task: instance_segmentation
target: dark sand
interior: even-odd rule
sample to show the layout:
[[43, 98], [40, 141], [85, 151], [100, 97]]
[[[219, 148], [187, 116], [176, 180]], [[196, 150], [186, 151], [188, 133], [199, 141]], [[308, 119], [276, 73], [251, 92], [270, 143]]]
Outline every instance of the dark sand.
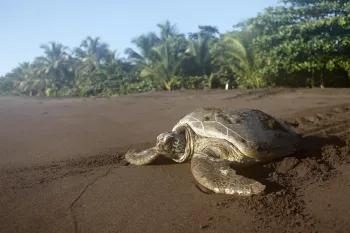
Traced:
[[[120, 97], [115, 99], [48, 99], [0, 97], [0, 232], [149, 232], [350, 232], [350, 157], [348, 145], [350, 140], [350, 89], [272, 89], [253, 91], [195, 91], [151, 93]], [[259, 109], [276, 116], [292, 125], [295, 130], [305, 136], [303, 151], [287, 158], [267, 164], [260, 164], [239, 172], [267, 184], [266, 192], [252, 197], [242, 197], [202, 193], [196, 186], [188, 164], [174, 164], [164, 160], [152, 165], [139, 167], [127, 164], [123, 158], [124, 152], [131, 144], [138, 147], [152, 146], [158, 133], [170, 130], [180, 117], [197, 107], [246, 107]]]

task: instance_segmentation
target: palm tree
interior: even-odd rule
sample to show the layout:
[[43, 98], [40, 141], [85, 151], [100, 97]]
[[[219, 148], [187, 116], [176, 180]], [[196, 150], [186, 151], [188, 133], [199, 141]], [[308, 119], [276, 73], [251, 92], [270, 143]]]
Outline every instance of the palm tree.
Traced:
[[191, 39], [188, 40], [188, 48], [185, 52], [190, 55], [193, 59], [195, 65], [197, 66], [201, 76], [203, 77], [206, 75], [210, 75], [211, 67], [210, 68], [211, 59], [209, 51], [209, 37], [202, 37], [200, 33], [197, 33], [197, 40]]
[[214, 57], [213, 62], [222, 67], [226, 67], [230, 70], [235, 74], [235, 81], [239, 87], [258, 88], [262, 87], [266, 84], [264, 80], [260, 71], [263, 65], [263, 63], [259, 56], [257, 48], [253, 46], [253, 32], [247, 29], [246, 31], [238, 32], [233, 32], [222, 35], [213, 53]]
[[24, 63], [19, 63], [18, 67], [12, 70], [8, 75], [9, 76], [13, 79], [17, 81], [23, 81], [30, 78], [31, 74], [31, 64], [28, 62], [22, 62]]
[[25, 63], [20, 63], [18, 67], [12, 70], [11, 72], [7, 77], [13, 80], [14, 86], [20, 93], [31, 96], [35, 95], [42, 94], [44, 86], [43, 82], [38, 77], [35, 73], [35, 70], [33, 69], [33, 65], [28, 62], [23, 62]]
[[169, 20], [168, 20], [161, 24], [157, 24], [157, 26], [160, 30], [160, 37], [159, 39], [163, 41], [167, 40], [167, 38], [171, 37], [175, 37], [175, 36], [180, 34], [175, 24], [171, 24]]
[[163, 24], [156, 25], [160, 28], [160, 38], [154, 33], [149, 33], [146, 35], [142, 35], [132, 41], [139, 48], [140, 54], [130, 48], [126, 49], [125, 52], [128, 56], [128, 58], [136, 64], [140, 71], [140, 76], [150, 78], [151, 80], [159, 85], [164, 87], [169, 90], [171, 89], [171, 85], [174, 81], [175, 76], [180, 72], [180, 66], [184, 60], [185, 42], [185, 38], [183, 34], [178, 34], [177, 30], [175, 25], [171, 25], [169, 21], [167, 21]]
[[[37, 75], [44, 77], [43, 83], [50, 82], [55, 92], [56, 97], [58, 92], [64, 85], [66, 81], [66, 74], [67, 62], [69, 57], [67, 51], [68, 47], [62, 45], [62, 44], [50, 41], [48, 45], [41, 45], [40, 48], [44, 49], [45, 56], [37, 57], [33, 65]], [[50, 80], [46, 80], [46, 77], [49, 77]]]
[[89, 36], [84, 40], [83, 40], [80, 46], [80, 47], [75, 50], [76, 55], [80, 58], [82, 62], [82, 69], [88, 72], [92, 72], [99, 69], [101, 63], [106, 57], [109, 53], [109, 45], [106, 43], [102, 43], [100, 38], [99, 37], [93, 38]]
[[154, 61], [144, 65], [140, 75], [143, 77], [150, 77], [156, 82], [164, 86], [168, 90], [172, 90], [172, 85], [175, 81], [176, 75], [180, 72], [181, 65], [184, 59], [184, 54], [182, 54], [177, 51], [173, 54], [172, 51], [174, 44], [171, 37], [169, 37], [161, 43], [163, 44], [156, 47], [152, 48], [155, 58]]
[[139, 37], [132, 39], [132, 43], [136, 45], [140, 53], [137, 52], [130, 48], [127, 48], [125, 51], [128, 57], [128, 59], [141, 66], [150, 62], [154, 59], [154, 51], [151, 49], [160, 44], [160, 40], [156, 35], [155, 33], [147, 33], [149, 34], [139, 36]]
[[110, 52], [109, 45], [102, 42], [100, 37], [93, 38], [89, 36], [84, 39], [80, 45], [80, 47], [74, 50], [76, 57], [76, 70], [75, 74], [76, 80], [76, 84], [81, 93], [84, 93], [84, 96], [88, 91], [86, 90], [96, 90], [99, 85], [98, 83], [101, 76], [101, 72], [105, 73], [103, 70], [100, 72], [102, 64], [107, 62]]

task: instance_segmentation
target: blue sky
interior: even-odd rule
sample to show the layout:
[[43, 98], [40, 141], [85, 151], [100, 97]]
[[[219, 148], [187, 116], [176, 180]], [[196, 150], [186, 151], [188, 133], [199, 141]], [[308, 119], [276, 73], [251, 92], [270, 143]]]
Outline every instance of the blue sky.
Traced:
[[37, 56], [42, 55], [42, 51], [39, 46], [50, 41], [60, 42], [71, 48], [78, 46], [86, 36], [99, 37], [122, 55], [126, 47], [132, 47], [131, 39], [141, 34], [151, 31], [158, 32], [156, 25], [170, 19], [170, 23], [175, 23], [181, 32], [196, 32], [199, 25], [208, 25], [217, 26], [222, 33], [232, 29], [232, 25], [242, 20], [255, 15], [266, 7], [277, 5], [278, 0], [158, 0], [70, 0], [0, 0], [0, 77], [14, 68], [21, 62], [32, 61]]

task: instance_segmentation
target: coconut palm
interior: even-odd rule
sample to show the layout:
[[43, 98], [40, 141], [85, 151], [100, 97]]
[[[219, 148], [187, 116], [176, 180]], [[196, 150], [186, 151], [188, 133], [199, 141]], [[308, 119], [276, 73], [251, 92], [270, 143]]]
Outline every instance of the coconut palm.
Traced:
[[36, 74], [34, 68], [33, 70], [33, 65], [28, 62], [23, 62], [25, 63], [20, 63], [18, 67], [12, 70], [12, 71], [8, 76], [9, 79], [10, 77], [13, 81], [14, 86], [20, 93], [31, 96], [41, 94], [43, 94], [43, 92], [45, 85], [41, 79]]
[[180, 67], [183, 61], [184, 57], [185, 44], [186, 40], [183, 34], [178, 34], [177, 30], [175, 25], [171, 25], [169, 21], [167, 21], [163, 24], [156, 25], [160, 28], [160, 38], [154, 33], [150, 33], [146, 35], [142, 35], [132, 41], [139, 49], [140, 53], [138, 53], [129, 47], [125, 52], [130, 60], [132, 60], [138, 67], [140, 71], [140, 76], [143, 78], [150, 78], [151, 80], [159, 85], [164, 87], [169, 90], [171, 89], [171, 85], [174, 81], [174, 77], [180, 72]]
[[162, 86], [164, 86], [167, 90], [171, 90], [172, 84], [175, 80], [176, 75], [179, 73], [181, 65], [184, 59], [184, 55], [180, 53], [176, 53], [174, 54], [171, 52], [173, 44], [172, 42], [172, 38], [169, 38], [162, 42], [162, 44], [156, 47], [152, 48], [154, 55], [155, 59], [151, 62], [143, 65], [140, 76], [143, 77], [148, 77], [153, 79], [157, 83]]
[[82, 70], [86, 72], [92, 72], [96, 70], [99, 70], [101, 62], [108, 56], [109, 52], [109, 47], [107, 43], [102, 43], [100, 37], [93, 38], [89, 36], [84, 40], [83, 40], [79, 48], [75, 49], [75, 53], [79, 59], [80, 58], [82, 62]]
[[197, 33], [197, 39], [189, 39], [188, 42], [188, 48], [185, 52], [190, 55], [193, 59], [194, 65], [197, 65], [197, 70], [201, 73], [196, 75], [202, 75], [200, 76], [204, 77], [204, 75], [210, 75], [211, 67], [211, 59], [209, 49], [209, 37], [202, 37], [200, 33]]
[[[67, 81], [66, 73], [67, 69], [67, 62], [69, 58], [67, 53], [68, 47], [62, 45], [62, 44], [50, 41], [48, 45], [41, 45], [40, 48], [44, 49], [45, 56], [37, 57], [33, 65], [34, 69], [39, 76], [44, 77], [43, 83], [50, 83], [50, 87], [55, 91], [55, 95], [57, 96], [58, 91], [64, 86]], [[45, 80], [47, 76], [50, 80]]]
[[166, 41], [169, 37], [174, 37], [180, 34], [175, 24], [171, 24], [169, 20], [168, 20], [161, 24], [157, 24], [157, 26], [160, 30], [160, 38], [158, 38], [162, 41]]
[[239, 87], [258, 88], [262, 87], [266, 84], [262, 76], [259, 71], [261, 70], [263, 64], [261, 59], [259, 57], [257, 48], [253, 46], [252, 39], [253, 41], [253, 36], [252, 31], [249, 30], [241, 32], [236, 32], [228, 33], [222, 36], [216, 46], [213, 52], [213, 62], [219, 65], [220, 67], [225, 68], [225, 67], [232, 71], [235, 75], [235, 81]]
[[160, 40], [155, 33], [147, 33], [149, 34], [139, 36], [139, 37], [132, 39], [132, 43], [136, 45], [136, 46], [140, 52], [139, 53], [134, 50], [130, 48], [126, 48], [125, 52], [128, 57], [128, 59], [141, 66], [150, 62], [154, 59], [154, 52], [152, 48], [160, 44]]

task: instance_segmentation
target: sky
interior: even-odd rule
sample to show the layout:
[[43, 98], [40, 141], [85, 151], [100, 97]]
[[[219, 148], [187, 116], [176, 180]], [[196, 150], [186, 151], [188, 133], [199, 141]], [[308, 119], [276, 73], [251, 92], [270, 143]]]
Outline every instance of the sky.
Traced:
[[178, 29], [183, 33], [194, 32], [198, 31], [198, 25], [208, 25], [217, 26], [221, 33], [232, 30], [232, 25], [257, 14], [269, 6], [277, 6], [278, 0], [157, 0], [52, 0], [0, 0], [0, 76], [10, 71], [22, 62], [32, 62], [34, 58], [43, 54], [40, 45], [51, 41], [60, 42], [71, 49], [80, 45], [81, 41], [88, 36], [95, 37], [100, 37], [102, 41], [108, 43], [112, 49], [116, 49], [120, 55], [124, 57], [124, 50], [129, 47], [136, 48], [131, 44], [132, 39], [142, 34], [152, 31], [158, 33], [157, 24], [169, 20], [172, 24], [176, 24]]

